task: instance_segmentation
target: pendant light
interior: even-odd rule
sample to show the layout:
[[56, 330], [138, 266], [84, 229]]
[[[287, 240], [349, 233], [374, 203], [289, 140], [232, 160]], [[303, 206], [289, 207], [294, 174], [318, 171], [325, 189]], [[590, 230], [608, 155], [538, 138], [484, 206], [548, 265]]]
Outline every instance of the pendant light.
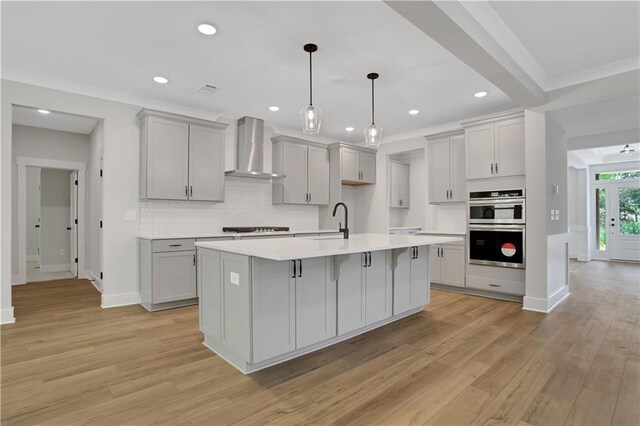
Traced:
[[368, 128], [364, 130], [367, 146], [374, 148], [378, 148], [380, 145], [380, 141], [382, 137], [383, 128], [375, 125], [374, 92], [374, 81], [380, 76], [376, 73], [368, 73], [367, 78], [371, 80], [371, 94], [372, 104], [371, 102], [372, 110], [372, 123]]
[[628, 145], [630, 144], [626, 144], [622, 150], [621, 149], [620, 154], [624, 155], [628, 155], [632, 154], [635, 150]]
[[312, 54], [317, 51], [318, 47], [314, 44], [306, 44], [304, 47], [304, 51], [309, 53], [309, 65], [310, 87], [309, 85], [310, 93], [310, 101], [308, 106], [303, 107], [300, 111], [300, 116], [302, 123], [303, 132], [307, 134], [315, 134], [319, 133], [322, 119], [322, 109], [316, 106], [313, 106], [312, 99]]

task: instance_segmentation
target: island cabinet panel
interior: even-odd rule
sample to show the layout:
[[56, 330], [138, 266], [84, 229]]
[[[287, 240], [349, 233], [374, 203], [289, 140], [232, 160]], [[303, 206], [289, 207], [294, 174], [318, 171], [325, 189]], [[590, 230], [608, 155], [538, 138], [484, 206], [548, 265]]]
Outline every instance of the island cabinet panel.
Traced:
[[295, 290], [296, 280], [294, 272], [294, 261], [275, 261], [254, 257], [252, 261], [252, 283], [253, 339], [253, 363], [257, 363], [282, 354], [295, 350], [296, 346], [295, 341]]
[[390, 277], [390, 261], [387, 251], [370, 252], [370, 260], [363, 269], [365, 300], [365, 324], [369, 325], [392, 316], [392, 287]]
[[429, 300], [429, 262], [426, 246], [419, 246], [406, 249], [398, 249], [393, 251], [393, 315], [397, 315], [417, 307], [427, 304]]
[[[220, 252], [209, 250], [199, 250], [198, 255], [197, 270], [198, 292], [199, 296], [208, 301], [209, 305], [206, 309], [200, 309], [200, 329], [217, 343], [221, 343], [222, 323], [222, 289], [221, 276], [219, 268], [220, 262]], [[202, 285], [204, 279], [206, 285]]]
[[296, 348], [299, 349], [330, 338], [336, 336], [336, 298], [335, 281], [331, 281], [330, 271], [331, 258], [321, 257], [298, 260], [298, 268], [295, 280], [295, 318]]
[[411, 308], [419, 307], [428, 303], [429, 301], [430, 291], [428, 269], [428, 263], [427, 246], [417, 246], [415, 252], [415, 254], [410, 264], [411, 268]]
[[362, 327], [365, 325], [363, 279], [362, 275], [365, 256], [364, 253], [353, 253], [353, 254], [341, 256], [336, 256], [335, 261], [340, 263], [340, 273], [337, 284], [337, 305], [338, 309], [337, 322], [337, 331], [339, 335], [347, 333]]
[[[226, 252], [222, 252], [220, 262], [221, 277], [223, 294], [222, 295], [223, 314], [222, 331], [222, 344], [244, 360], [251, 360], [251, 354], [250, 285], [250, 276], [249, 257]], [[205, 308], [211, 308], [208, 302]]]

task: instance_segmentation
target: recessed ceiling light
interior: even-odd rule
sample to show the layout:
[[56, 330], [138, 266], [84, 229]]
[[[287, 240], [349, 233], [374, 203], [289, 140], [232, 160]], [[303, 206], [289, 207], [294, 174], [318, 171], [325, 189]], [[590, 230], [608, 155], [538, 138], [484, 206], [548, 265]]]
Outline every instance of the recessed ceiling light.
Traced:
[[269, 106], [269, 108], [268, 109], [273, 112], [276, 112], [280, 110], [281, 109], [277, 106]]
[[409, 110], [408, 113], [411, 115], [417, 115], [419, 112], [419, 110], [415, 109], [411, 109], [413, 110]]
[[42, 109], [38, 109], [37, 111], [42, 114], [50, 114], [50, 111], [48, 110]]
[[474, 96], [478, 98], [481, 98], [487, 96], [488, 93], [485, 91], [481, 91], [474, 93]]
[[217, 30], [213, 25], [202, 23], [203, 24], [199, 24], [197, 28], [199, 32], [205, 35], [212, 35], [216, 34]]
[[168, 83], [168, 79], [164, 77], [160, 76], [156, 76], [152, 79], [157, 83], [161, 84], [165, 84]]
[[350, 127], [346, 127], [345, 129], [347, 132], [351, 132], [354, 131], [354, 127], [348, 126]]

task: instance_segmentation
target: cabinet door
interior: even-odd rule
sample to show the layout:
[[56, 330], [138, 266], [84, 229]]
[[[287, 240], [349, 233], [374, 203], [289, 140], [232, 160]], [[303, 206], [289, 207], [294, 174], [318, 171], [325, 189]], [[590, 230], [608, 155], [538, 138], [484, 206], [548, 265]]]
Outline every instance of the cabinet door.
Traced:
[[224, 201], [224, 135], [221, 131], [202, 126], [190, 125], [189, 148], [189, 199], [200, 201]]
[[307, 204], [307, 145], [291, 143], [286, 142], [283, 147], [284, 151], [284, 170], [285, 176], [283, 185], [283, 202], [291, 204]]
[[400, 202], [400, 207], [405, 208], [410, 208], [410, 166], [405, 164], [399, 164], [398, 171], [399, 171], [398, 176], [399, 180], [398, 187], [398, 194]]
[[364, 183], [376, 183], [376, 155], [371, 153], [365, 152], [359, 152], [359, 168], [362, 177], [361, 181]]
[[518, 119], [507, 120], [495, 123], [495, 157], [497, 172], [497, 176], [504, 176], [525, 175], [525, 152], [524, 121], [523, 117]]
[[449, 245], [442, 245], [443, 255], [441, 258], [442, 272], [441, 280], [437, 282], [444, 284], [461, 287], [465, 287], [465, 251], [463, 246]]
[[441, 271], [441, 262], [440, 251], [442, 247], [441, 245], [428, 245], [429, 265], [429, 281], [435, 283], [441, 283], [442, 276]]
[[195, 251], [181, 251], [179, 252], [162, 252], [153, 254], [153, 266], [152, 303], [162, 303], [193, 298], [197, 296], [196, 283], [196, 278]]
[[308, 191], [310, 195], [309, 204], [318, 205], [329, 205], [329, 154], [328, 149], [318, 147], [308, 146], [308, 164], [307, 168], [308, 178]]
[[370, 266], [364, 268], [365, 282], [365, 324], [369, 325], [379, 321], [390, 317], [392, 313], [392, 288], [391, 283], [387, 281], [387, 270], [388, 266], [387, 259], [387, 251], [376, 251], [371, 253]]
[[146, 166], [147, 172], [147, 198], [153, 199], [188, 200], [189, 128], [188, 124], [149, 116], [147, 124], [147, 162]]
[[341, 148], [341, 162], [342, 180], [347, 181], [351, 181], [356, 182], [360, 181], [359, 156], [359, 151], [347, 148]]
[[428, 265], [427, 246], [418, 246], [417, 251], [416, 258], [411, 260], [411, 308], [422, 306], [429, 302], [429, 291], [430, 287], [428, 271]]
[[274, 261], [261, 258], [253, 258], [252, 264], [253, 318], [253, 363], [260, 362], [295, 349], [295, 278], [293, 278], [293, 261]]
[[338, 335], [344, 334], [364, 326], [364, 314], [363, 281], [362, 273], [364, 262], [364, 253], [355, 253], [333, 260], [341, 262], [340, 271], [340, 275], [337, 284], [337, 324]]
[[331, 280], [327, 263], [331, 260], [325, 256], [317, 258], [302, 259], [302, 272], [298, 271], [300, 276], [296, 278], [295, 304], [296, 332], [296, 349], [302, 348], [335, 336], [336, 332], [335, 323], [336, 314], [335, 295], [335, 288]]
[[391, 161], [390, 166], [390, 208], [397, 208], [401, 207], [400, 200], [400, 164]]
[[450, 148], [449, 137], [437, 139], [429, 142], [429, 199], [430, 203], [441, 203], [449, 201], [447, 196], [447, 192], [450, 188]]
[[466, 160], [467, 168], [466, 173], [467, 179], [489, 178], [494, 176], [493, 170], [494, 164], [494, 126], [492, 122], [488, 124], [469, 127], [465, 130], [466, 150]]
[[451, 137], [450, 146], [450, 197], [449, 201], [454, 202], [462, 202], [467, 200], [466, 185], [465, 162], [465, 139], [464, 135], [459, 135]]
[[394, 260], [392, 265], [393, 269], [393, 315], [397, 315], [412, 309], [411, 286], [411, 248], [405, 249], [396, 249], [392, 251]]

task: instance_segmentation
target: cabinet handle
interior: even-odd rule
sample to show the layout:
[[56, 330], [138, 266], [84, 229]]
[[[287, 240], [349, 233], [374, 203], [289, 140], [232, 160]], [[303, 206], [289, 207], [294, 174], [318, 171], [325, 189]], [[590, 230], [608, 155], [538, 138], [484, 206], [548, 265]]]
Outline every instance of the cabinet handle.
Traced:
[[363, 267], [366, 268], [367, 266], [367, 252], [363, 252]]
[[494, 174], [494, 166], [492, 162], [491, 165], [491, 174]]
[[185, 197], [188, 197], [188, 187], [189, 186], [185, 185]]
[[308, 192], [308, 201], [311, 202], [312, 197], [310, 192], [309, 194]]
[[302, 260], [300, 259], [298, 259], [299, 265], [298, 277], [302, 277], [303, 271]]
[[291, 260], [291, 261], [293, 264], [293, 273], [291, 278], [295, 278], [296, 276], [296, 272], [297, 270], [296, 265], [297, 267], [296, 260]]
[[193, 266], [196, 266], [196, 256], [194, 253], [193, 258]]
[[453, 189], [450, 189], [450, 199], [453, 199]]
[[501, 287], [501, 285], [495, 284], [491, 284], [490, 282], [489, 286], [494, 287]]
[[183, 245], [181, 244], [170, 244], [169, 247], [180, 247]]
[[415, 248], [415, 259], [418, 259], [419, 257], [419, 250], [417, 246]]
[[194, 196], [193, 195], [193, 188], [194, 187], [190, 186], [190, 197]]
[[371, 267], [371, 252], [368, 252], [368, 267]]
[[495, 163], [495, 173], [498, 174], [499, 174], [498, 167], [498, 163]]

